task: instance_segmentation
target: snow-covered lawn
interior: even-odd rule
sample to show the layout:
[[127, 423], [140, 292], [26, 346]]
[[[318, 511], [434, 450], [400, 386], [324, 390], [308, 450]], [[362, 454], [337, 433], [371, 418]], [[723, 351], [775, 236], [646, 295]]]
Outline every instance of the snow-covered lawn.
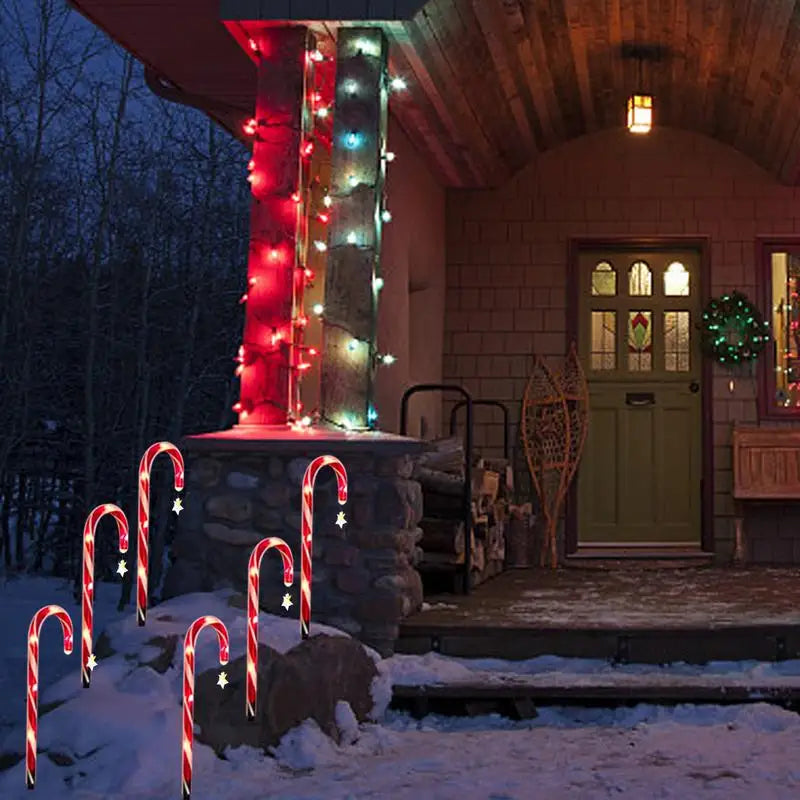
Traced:
[[[377, 722], [348, 731], [355, 744], [337, 747], [309, 720], [286, 736], [271, 757], [249, 748], [228, 749], [221, 760], [207, 747], [195, 741], [193, 798], [219, 800], [384, 798], [388, 800], [518, 800], [622, 796], [632, 798], [795, 798], [800, 791], [800, 716], [768, 705], [660, 708], [649, 706], [612, 710], [543, 708], [536, 719], [518, 723], [494, 716], [469, 719], [428, 717], [419, 722], [387, 709], [389, 683], [465, 680], [479, 674], [482, 678], [563, 681], [672, 679], [690, 676], [706, 681], [791, 683], [800, 680], [799, 662], [772, 664], [716, 664], [705, 668], [677, 665], [665, 670], [637, 665], [617, 669], [603, 663], [546, 657], [516, 664], [494, 661], [469, 662], [429, 655], [424, 657], [397, 656], [381, 663], [382, 676], [375, 688]], [[120, 616], [114, 609], [119, 587], [101, 584], [97, 590], [95, 633], [107, 630], [119, 654], [100, 661], [89, 690], [81, 690], [77, 655], [63, 656], [58, 623], [48, 620], [42, 636], [42, 706], [57, 700], [63, 704], [40, 717], [38, 773], [35, 793], [25, 790], [23, 761], [0, 773], [0, 798], [127, 798], [161, 800], [179, 797], [180, 705], [180, 651], [164, 675], [124, 659], [132, 646], [144, 657], [145, 638], [180, 632], [199, 614], [216, 614], [230, 627], [232, 659], [244, 652], [244, 614], [228, 605], [224, 593], [182, 597], [151, 609], [146, 628], [137, 629], [133, 607]], [[24, 737], [25, 639], [28, 621], [35, 610], [46, 603], [60, 603], [72, 614], [79, 651], [80, 612], [66, 583], [45, 579], [27, 579], [0, 585], [0, 630], [3, 636], [0, 672], [0, 755], [23, 751]], [[299, 641], [297, 620], [262, 616], [260, 639], [283, 651]], [[198, 670], [215, 667], [215, 637], [208, 631], [197, 649]], [[58, 767], [46, 753], [57, 754], [73, 764]], [[340, 727], [349, 727], [344, 713]]]

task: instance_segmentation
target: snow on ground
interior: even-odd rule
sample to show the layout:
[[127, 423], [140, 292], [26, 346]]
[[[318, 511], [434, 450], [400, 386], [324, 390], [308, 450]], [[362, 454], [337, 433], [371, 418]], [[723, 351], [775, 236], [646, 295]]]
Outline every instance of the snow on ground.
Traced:
[[[678, 664], [669, 672], [641, 665], [613, 668], [604, 663], [547, 657], [514, 663], [485, 660], [471, 662], [430, 655], [422, 657], [398, 656], [382, 661], [382, 677], [376, 690], [378, 723], [357, 726], [346, 703], [337, 708], [336, 721], [351, 744], [335, 746], [310, 719], [286, 735], [271, 757], [250, 748], [227, 749], [224, 760], [195, 741], [193, 795], [198, 800], [314, 799], [461, 800], [529, 800], [533, 798], [592, 798], [622, 795], [634, 798], [790, 798], [800, 792], [800, 716], [766, 704], [663, 708], [644, 705], [622, 709], [541, 709], [538, 718], [518, 723], [495, 716], [466, 719], [430, 716], [420, 721], [386, 709], [389, 679], [399, 683], [448, 680], [514, 674], [533, 679], [581, 680], [592, 674], [637, 677], [651, 673], [701, 677], [711, 680], [776, 681], [800, 676], [800, 664], [717, 664], [704, 668]], [[49, 620], [42, 636], [42, 703], [63, 702], [40, 717], [38, 773], [35, 794], [25, 790], [23, 761], [0, 771], [0, 798], [165, 800], [179, 795], [181, 649], [164, 675], [140, 664], [150, 656], [146, 638], [184, 632], [190, 621], [201, 614], [216, 614], [230, 627], [232, 658], [245, 651], [243, 611], [229, 606], [225, 593], [184, 596], [151, 608], [146, 628], [137, 628], [133, 607], [120, 616], [113, 608], [119, 587], [104, 584], [97, 589], [96, 636], [105, 628], [118, 654], [100, 661], [89, 690], [81, 690], [77, 656], [63, 656], [58, 623]], [[4, 765], [3, 755], [23, 751], [25, 638], [29, 617], [44, 603], [59, 602], [72, 613], [78, 646], [80, 614], [66, 583], [45, 579], [25, 579], [0, 586], [0, 629], [4, 633], [0, 674], [0, 768]], [[261, 615], [260, 639], [282, 651], [299, 642], [298, 620]], [[216, 666], [216, 637], [208, 630], [201, 635], [197, 655], [198, 670]], [[58, 754], [67, 766], [56, 766], [47, 753]]]
[[384, 662], [394, 685], [419, 685], [473, 683], [477, 682], [490, 684], [563, 687], [574, 686], [670, 686], [690, 684], [694, 686], [741, 686], [800, 687], [800, 659], [780, 662], [711, 662], [706, 665], [678, 663], [661, 667], [648, 664], [615, 665], [603, 660], [568, 658], [548, 655], [521, 661], [506, 661], [498, 659], [468, 659], [445, 657], [433, 652], [423, 656], [395, 655]]

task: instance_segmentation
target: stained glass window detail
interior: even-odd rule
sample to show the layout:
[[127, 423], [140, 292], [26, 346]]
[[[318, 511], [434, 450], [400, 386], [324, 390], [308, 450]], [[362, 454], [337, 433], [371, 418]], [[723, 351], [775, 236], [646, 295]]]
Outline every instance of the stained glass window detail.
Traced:
[[652, 296], [652, 274], [650, 268], [646, 262], [642, 261], [636, 261], [631, 266], [629, 272], [629, 294], [632, 296]]
[[652, 311], [637, 310], [628, 312], [628, 368], [632, 371], [648, 371], [652, 369]]
[[680, 262], [675, 261], [671, 263], [664, 272], [664, 294], [667, 296], [689, 296], [690, 292], [690, 278], [689, 273], [685, 266]]
[[607, 261], [600, 261], [594, 268], [592, 272], [591, 293], [594, 296], [616, 296], [616, 272], [611, 264]]
[[591, 370], [614, 370], [616, 366], [616, 311], [591, 311]]
[[664, 346], [665, 370], [671, 372], [678, 372], [689, 371], [690, 367], [690, 311], [665, 311], [664, 316]]

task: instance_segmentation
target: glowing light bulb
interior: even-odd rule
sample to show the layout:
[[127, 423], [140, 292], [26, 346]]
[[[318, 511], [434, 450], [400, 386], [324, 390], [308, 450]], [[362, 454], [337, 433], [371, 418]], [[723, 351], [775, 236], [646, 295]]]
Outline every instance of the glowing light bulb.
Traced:
[[300, 423], [303, 427], [307, 427], [311, 425], [311, 419], [309, 416], [305, 416], [301, 418]]
[[382, 361], [385, 365], [389, 365], [393, 364], [396, 360], [396, 359], [393, 355], [389, 354], [386, 354], [382, 356]]
[[394, 161], [396, 157], [395, 153], [391, 151], [386, 151], [383, 156], [385, 160], [385, 161], [390, 163]]
[[308, 58], [312, 61], [316, 62], [320, 62], [324, 60], [324, 56], [322, 52], [318, 49], [314, 49], [308, 53]]
[[395, 91], [402, 91], [407, 89], [407, 83], [402, 77], [398, 76], [393, 76], [390, 81], [390, 88]]
[[348, 351], [353, 352], [357, 349], [358, 345], [358, 340], [356, 339], [351, 339], [348, 344]]
[[301, 201], [301, 196], [299, 192], [296, 192], [292, 193], [291, 198], [292, 202], [299, 204]]
[[343, 82], [342, 87], [345, 92], [352, 97], [356, 95], [358, 90], [358, 84], [355, 80], [349, 79]]
[[324, 106], [317, 109], [316, 114], [319, 118], [324, 119], [328, 117], [329, 113], [329, 107]]
[[355, 187], [357, 186], [359, 182], [358, 178], [354, 175], [350, 175], [349, 177], [348, 175], [348, 182], [351, 187]]
[[328, 214], [324, 213], [318, 213], [317, 217], [321, 223], [327, 224], [328, 223], [330, 218]]
[[376, 277], [373, 282], [373, 287], [376, 288], [374, 289], [379, 291], [383, 288], [384, 284], [384, 279], [381, 277]]
[[317, 251], [321, 252], [325, 252], [327, 249], [327, 244], [323, 241], [319, 240], [315, 240], [314, 245]]
[[316, 303], [312, 308], [313, 313], [318, 316], [321, 316], [324, 312], [324, 306], [320, 303]]
[[381, 218], [384, 223], [388, 223], [391, 222], [392, 218], [392, 214], [391, 213], [388, 209], [384, 209], [381, 214]]
[[355, 231], [350, 231], [347, 235], [346, 240], [348, 244], [353, 245], [357, 244], [358, 239], [357, 235]]
[[323, 199], [323, 203], [325, 207], [329, 208], [333, 205], [333, 200], [329, 194], [326, 194]]
[[249, 46], [252, 51], [257, 52], [258, 50], [258, 46], [255, 40], [251, 38], [248, 41]]
[[345, 144], [349, 149], [353, 149], [357, 148], [360, 142], [361, 138], [359, 134], [354, 131], [352, 131], [345, 135]]

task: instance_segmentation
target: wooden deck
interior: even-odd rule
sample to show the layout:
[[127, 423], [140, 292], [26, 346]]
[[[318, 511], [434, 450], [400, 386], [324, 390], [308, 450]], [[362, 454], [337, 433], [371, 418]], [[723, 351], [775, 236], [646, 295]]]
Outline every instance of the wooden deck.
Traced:
[[754, 660], [773, 661], [800, 657], [800, 568], [721, 568], [704, 566], [667, 570], [640, 562], [634, 565], [607, 569], [512, 570], [477, 588], [470, 596], [446, 595], [426, 598], [426, 608], [402, 622], [396, 652], [421, 653], [432, 651], [454, 656], [524, 659], [546, 654], [610, 660], [616, 662], [668, 663], [673, 662], [703, 663], [721, 660]]

